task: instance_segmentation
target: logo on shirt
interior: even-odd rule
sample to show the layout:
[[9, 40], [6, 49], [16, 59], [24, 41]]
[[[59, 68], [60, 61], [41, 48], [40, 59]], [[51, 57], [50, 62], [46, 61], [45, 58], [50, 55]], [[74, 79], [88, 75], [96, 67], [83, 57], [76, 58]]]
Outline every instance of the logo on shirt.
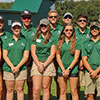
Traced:
[[33, 35], [36, 33], [32, 32], [31, 36], [35, 36]]
[[41, 39], [37, 39], [36, 42], [40, 43], [41, 41]]
[[9, 37], [5, 36], [4, 39], [7, 39]]
[[61, 34], [61, 33], [60, 29], [57, 34]]
[[52, 40], [49, 40], [49, 42], [52, 42]]
[[9, 46], [13, 46], [15, 44], [13, 43], [9, 43]]
[[90, 44], [87, 45], [90, 46]]
[[90, 38], [89, 34], [87, 34], [86, 38]]
[[19, 45], [24, 46], [25, 46], [25, 44], [23, 42]]

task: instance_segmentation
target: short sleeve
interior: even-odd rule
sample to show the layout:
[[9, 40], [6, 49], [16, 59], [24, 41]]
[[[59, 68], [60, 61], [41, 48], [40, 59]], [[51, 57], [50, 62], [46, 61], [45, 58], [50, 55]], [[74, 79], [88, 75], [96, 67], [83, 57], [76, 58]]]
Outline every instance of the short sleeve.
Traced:
[[6, 39], [3, 43], [3, 49], [8, 50], [8, 41]]
[[81, 56], [87, 56], [86, 46], [85, 45], [87, 44], [83, 43], [81, 45], [81, 53], [82, 51]]
[[30, 47], [29, 42], [26, 42], [26, 45], [25, 50], [30, 50]]

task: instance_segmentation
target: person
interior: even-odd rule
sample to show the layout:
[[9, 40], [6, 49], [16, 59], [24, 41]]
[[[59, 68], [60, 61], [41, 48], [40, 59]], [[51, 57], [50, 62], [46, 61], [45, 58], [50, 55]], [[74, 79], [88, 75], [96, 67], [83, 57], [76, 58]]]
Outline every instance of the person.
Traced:
[[11, 33], [8, 32], [4, 30], [4, 25], [5, 21], [3, 16], [1, 14], [0, 16], [0, 39], [1, 43], [0, 47], [1, 51], [1, 55], [0, 56], [1, 56], [0, 65], [0, 100], [1, 100], [2, 97], [2, 100], [6, 100], [6, 89], [4, 80], [2, 80], [3, 72], [2, 68], [4, 61], [2, 56], [3, 54], [2, 50], [3, 52], [3, 44], [5, 40], [11, 37]]
[[[48, 19], [50, 23], [50, 31], [52, 35], [55, 39], [56, 43], [57, 44], [59, 37], [63, 28], [62, 26], [57, 23], [59, 18], [58, 12], [55, 10], [50, 10], [48, 13]], [[54, 77], [55, 83], [56, 81], [57, 91], [56, 89], [57, 93], [57, 99], [59, 100], [59, 86], [57, 81], [57, 77], [58, 76]], [[57, 65], [56, 58], [54, 58], [54, 62], [56, 69], [56, 74], [57, 72]]]
[[[31, 47], [31, 43], [35, 34], [36, 29], [31, 25], [32, 17], [32, 13], [28, 10], [26, 9], [22, 11], [21, 14], [21, 19], [23, 23], [22, 30], [21, 28], [21, 32], [25, 37], [25, 38], [29, 43], [30, 49]], [[28, 93], [28, 99], [31, 100], [32, 100], [32, 79], [30, 73], [31, 73], [32, 63], [31, 53], [30, 53], [29, 57], [29, 61], [28, 59], [26, 66], [27, 66], [27, 72], [28, 70], [27, 75], [27, 79]]]
[[29, 46], [23, 35], [21, 35], [21, 23], [18, 21], [14, 21], [11, 26], [11, 28], [13, 32], [13, 33], [12, 37], [11, 37], [5, 41], [4, 40], [3, 49], [3, 57], [5, 61], [5, 63], [3, 65], [3, 78], [5, 81], [6, 86], [7, 90], [6, 100], [13, 100], [14, 86], [16, 85], [17, 96], [17, 100], [24, 100], [24, 94], [23, 90], [25, 81], [27, 78], [27, 70], [25, 64], [28, 59], [29, 53]]
[[[88, 21], [88, 17], [84, 14], [79, 14], [79, 16], [77, 18], [77, 23], [78, 27], [74, 29], [76, 30], [75, 31], [76, 39], [80, 40], [80, 47], [82, 43], [87, 40], [91, 37], [90, 34], [90, 30], [91, 29], [87, 28]], [[85, 85], [84, 76], [84, 68], [83, 63], [81, 59], [81, 58], [80, 56], [79, 69], [80, 69], [79, 76], [80, 85], [83, 86]]]
[[72, 20], [73, 16], [70, 12], [66, 12], [63, 17], [62, 19], [64, 23], [65, 24], [72, 23]]
[[61, 33], [60, 37], [58, 41], [57, 46], [56, 58], [59, 66], [58, 69], [58, 81], [60, 89], [60, 100], [67, 100], [66, 95], [67, 87], [66, 83], [67, 85], [67, 81], [69, 77], [70, 91], [71, 89], [72, 100], [79, 100], [78, 89], [77, 90], [78, 84], [78, 63], [79, 59], [78, 61], [80, 54], [80, 46], [78, 41], [76, 40], [75, 35], [75, 31], [73, 26], [70, 22], [69, 24], [66, 24], [63, 29]]
[[54, 56], [55, 58], [56, 48], [56, 44], [55, 40], [52, 36], [50, 32], [50, 30], [49, 21], [45, 18], [44, 18], [40, 20], [40, 23], [38, 27], [37, 28], [36, 34], [31, 45], [31, 52], [33, 60], [34, 61], [32, 67], [31, 74], [33, 82], [33, 100], [40, 100], [40, 94], [41, 86], [42, 84], [43, 92], [43, 100], [49, 100], [50, 96], [50, 91], [51, 81], [53, 76], [56, 76], [56, 71], [53, 61]]
[[100, 45], [99, 47], [100, 43], [100, 34], [99, 36], [100, 28], [100, 24], [97, 22], [93, 21], [92, 23], [91, 21], [90, 28], [91, 38], [83, 43], [82, 46], [82, 60], [85, 67], [85, 92], [87, 100], [95, 100], [94, 97], [95, 93], [95, 89], [97, 92], [97, 97], [98, 95], [100, 100], [100, 76], [99, 78], [100, 70], [100, 60], [99, 62], [100, 56]]

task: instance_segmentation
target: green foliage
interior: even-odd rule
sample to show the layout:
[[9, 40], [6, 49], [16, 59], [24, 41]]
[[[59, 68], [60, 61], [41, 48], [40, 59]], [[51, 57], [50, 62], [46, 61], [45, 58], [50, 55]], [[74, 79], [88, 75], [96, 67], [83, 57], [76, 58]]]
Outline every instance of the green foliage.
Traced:
[[14, 2], [9, 2], [11, 3], [0, 3], [0, 9], [10, 9], [12, 7], [13, 3]]
[[[61, 24], [63, 24], [62, 19], [62, 18], [64, 14], [64, 13], [68, 12], [72, 13], [74, 17], [73, 18], [73, 23], [76, 24], [77, 18], [79, 14], [83, 13], [87, 15], [89, 20], [88, 22], [90, 23], [90, 22], [94, 20], [98, 20], [98, 17], [100, 13], [100, 0], [89, 0], [87, 1], [83, 0], [75, 2], [73, 1], [75, 0], [61, 0], [59, 1], [60, 2], [56, 1], [56, 10], [58, 11], [59, 15], [59, 24], [63, 25]], [[63, 3], [61, 2], [64, 1]]]

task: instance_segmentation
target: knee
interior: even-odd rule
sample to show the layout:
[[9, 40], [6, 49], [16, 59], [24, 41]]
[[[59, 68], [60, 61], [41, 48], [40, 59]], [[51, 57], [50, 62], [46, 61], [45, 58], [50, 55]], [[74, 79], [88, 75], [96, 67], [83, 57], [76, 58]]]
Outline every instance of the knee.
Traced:
[[61, 95], [65, 95], [66, 93], [66, 88], [60, 88], [60, 93]]
[[71, 90], [71, 94], [72, 96], [76, 96], [78, 93], [77, 88]]
[[93, 94], [87, 94], [86, 97], [88, 100], [93, 100], [94, 96]]
[[7, 89], [8, 94], [9, 93], [12, 93], [14, 90], [14, 88], [11, 88]]
[[49, 86], [44, 85], [43, 88], [44, 93], [45, 91], [49, 91]]
[[33, 93], [34, 95], [38, 95], [39, 94], [41, 89], [38, 87], [34, 87], [33, 89]]
[[17, 93], [19, 93], [23, 92], [23, 88], [16, 88]]

